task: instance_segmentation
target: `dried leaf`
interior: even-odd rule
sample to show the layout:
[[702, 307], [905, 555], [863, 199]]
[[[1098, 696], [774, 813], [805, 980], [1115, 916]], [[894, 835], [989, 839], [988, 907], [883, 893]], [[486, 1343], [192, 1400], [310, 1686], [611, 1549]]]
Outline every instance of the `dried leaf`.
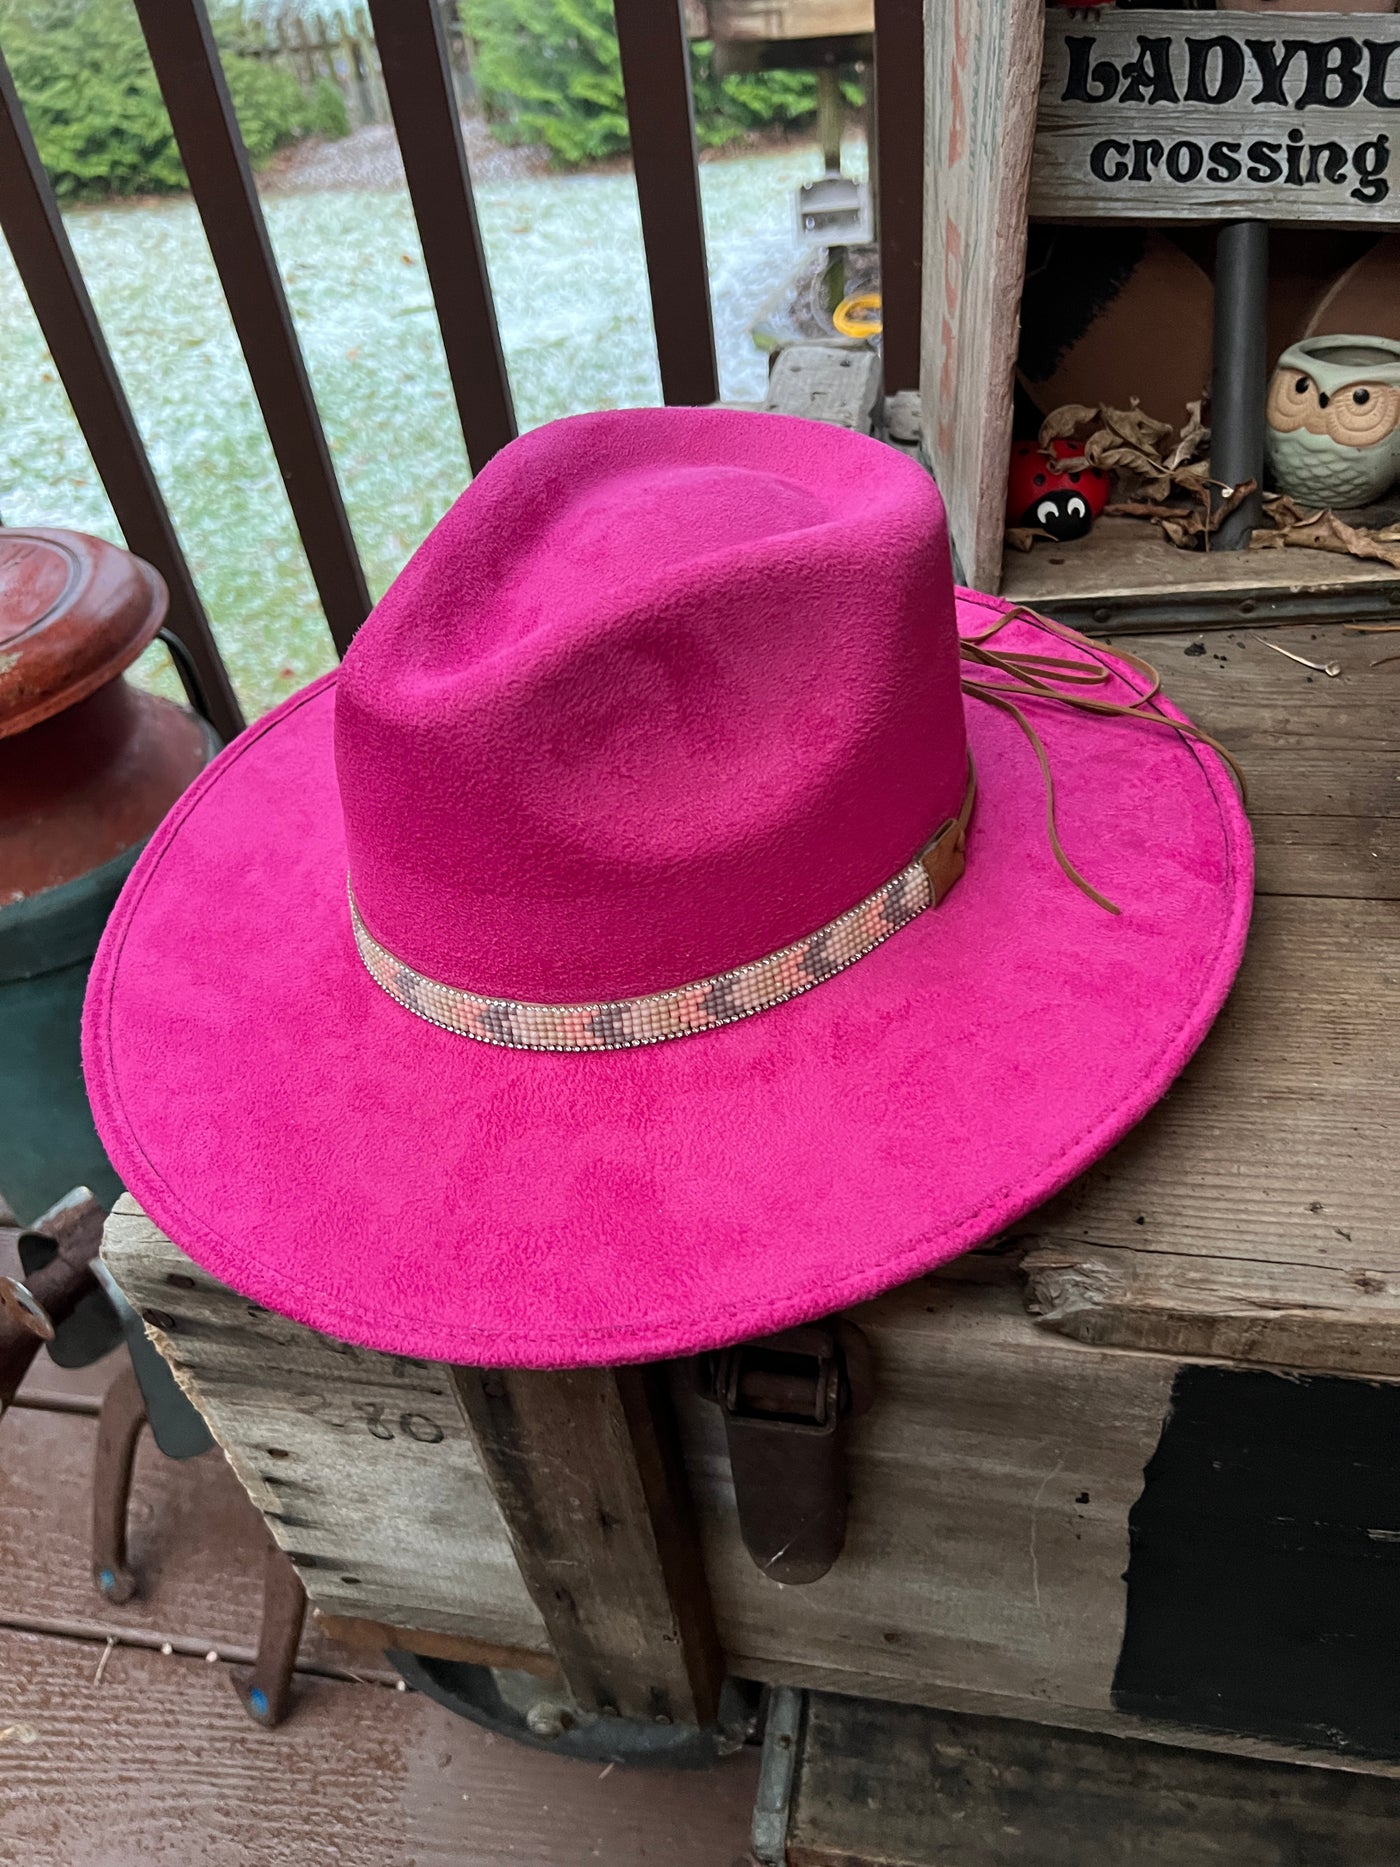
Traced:
[[1279, 508], [1286, 506], [1297, 512], [1294, 501], [1270, 502], [1268, 515], [1280, 529], [1274, 531], [1256, 530], [1251, 539], [1251, 548], [1262, 549], [1293, 546], [1331, 551], [1363, 559], [1380, 561], [1400, 570], [1400, 537], [1386, 536], [1385, 532], [1395, 533], [1394, 526], [1375, 533], [1346, 523], [1330, 510], [1296, 517], [1280, 516]]
[[1072, 471], [1086, 465], [1118, 475], [1124, 495], [1155, 502], [1168, 500], [1175, 489], [1204, 499], [1209, 480], [1208, 460], [1199, 458], [1210, 437], [1201, 421], [1201, 402], [1188, 405], [1188, 422], [1179, 437], [1173, 425], [1147, 415], [1134, 398], [1127, 409], [1069, 403], [1050, 413], [1040, 429], [1040, 443], [1048, 449], [1051, 441], [1073, 439], [1081, 446], [1080, 456], [1056, 460], [1061, 469]]
[[1053, 411], [1045, 419], [1039, 431], [1039, 443], [1044, 449], [1052, 440], [1072, 437], [1080, 427], [1098, 426], [1102, 411], [1098, 405], [1065, 404]]
[[1165, 464], [1169, 470], [1174, 471], [1189, 466], [1198, 466], [1208, 473], [1208, 458], [1211, 432], [1202, 419], [1202, 401], [1198, 399], [1187, 404], [1188, 420], [1176, 444], [1166, 456]]
[[1156, 458], [1106, 430], [1090, 438], [1085, 445], [1086, 457], [1092, 465], [1122, 475], [1128, 489], [1139, 496], [1153, 500], [1163, 500], [1171, 494], [1172, 482]]
[[1105, 509], [1105, 516], [1139, 517], [1158, 522], [1169, 519], [1185, 519], [1191, 510], [1183, 506], [1172, 506], [1149, 500], [1126, 500], [1112, 502]]
[[1037, 541], [1043, 539], [1053, 541], [1052, 534], [1038, 527], [1007, 527], [1004, 534], [1004, 541], [1008, 548], [1024, 553], [1030, 552]]
[[1185, 463], [1171, 470], [1174, 478], [1178, 485], [1189, 486], [1205, 490], [1212, 484], [1208, 460], [1203, 460]]
[[1105, 511], [1110, 515], [1145, 518], [1157, 524], [1169, 542], [1181, 549], [1209, 549], [1211, 537], [1226, 516], [1254, 492], [1256, 483], [1251, 480], [1241, 483], [1221, 499], [1219, 505], [1212, 510], [1208, 488], [1201, 486], [1197, 501], [1191, 505], [1157, 503], [1150, 498], [1117, 502], [1108, 506]]
[[1265, 518], [1280, 529], [1316, 521], [1323, 516], [1325, 508], [1303, 507], [1290, 496], [1282, 494], [1270, 494], [1265, 496], [1263, 503]]
[[1175, 435], [1174, 424], [1157, 420], [1146, 415], [1134, 399], [1128, 410], [1105, 408], [1103, 414], [1105, 425], [1126, 441], [1157, 459], [1161, 458], [1162, 443]]

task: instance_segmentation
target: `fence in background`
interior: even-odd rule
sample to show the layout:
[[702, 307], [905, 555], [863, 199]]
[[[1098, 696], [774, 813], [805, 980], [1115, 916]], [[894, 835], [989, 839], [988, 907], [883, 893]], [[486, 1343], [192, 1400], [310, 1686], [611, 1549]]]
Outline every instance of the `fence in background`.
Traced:
[[[138, 12], [218, 274], [333, 640], [342, 651], [370, 607], [367, 587], [202, 0], [135, 0]], [[7, 71], [0, 57], [0, 224], [127, 544], [161, 571], [171, 591], [168, 627], [184, 648], [177, 661], [190, 698], [228, 738], [242, 725], [239, 707]], [[381, 94], [396, 128], [468, 458], [475, 472], [516, 433], [515, 417], [463, 144], [451, 40], [441, 0], [368, 0], [369, 40], [357, 36], [367, 93]], [[667, 403], [704, 404], [718, 399], [718, 384], [695, 141], [684, 0], [614, 0], [661, 382]], [[871, 162], [880, 209], [887, 387], [917, 385], [923, 166], [923, 0], [875, 0], [876, 130]], [[329, 57], [312, 44], [286, 56]]]
[[[392, 120], [374, 29], [366, 5], [309, 10], [265, 5], [246, 10], [239, 38], [241, 52], [285, 66], [307, 88], [326, 80], [340, 92], [352, 129]], [[442, 15], [450, 71], [459, 108], [468, 108], [475, 100], [468, 44], [460, 24], [456, 0], [436, 0]]]

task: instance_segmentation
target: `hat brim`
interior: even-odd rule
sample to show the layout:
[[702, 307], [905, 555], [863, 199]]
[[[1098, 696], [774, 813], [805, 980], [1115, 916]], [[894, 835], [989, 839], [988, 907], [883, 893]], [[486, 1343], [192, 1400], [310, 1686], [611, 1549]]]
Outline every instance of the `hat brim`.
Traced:
[[[1093, 883], [1123, 908], [1115, 919], [1074, 889], [1051, 858], [1040, 771], [1014, 720], [970, 698], [966, 714], [980, 786], [965, 875], [948, 896], [854, 965], [796, 999], [712, 1032], [634, 1050], [554, 1055], [484, 1045], [427, 1024], [390, 999], [366, 974], [352, 939], [333, 751], [332, 675], [273, 712], [208, 768], [154, 837], [118, 902], [93, 968], [85, 1020], [84, 1064], [99, 1130], [119, 1175], [150, 1217], [202, 1267], [244, 1295], [324, 1333], [387, 1352], [468, 1364], [555, 1367], [677, 1356], [809, 1320], [902, 1282], [996, 1234], [1075, 1177], [1149, 1110], [1197, 1047], [1228, 992], [1243, 950], [1253, 882], [1249, 828], [1222, 760], [1169, 729], [1027, 703], [1051, 756], [1064, 845]], [[960, 627], [975, 633], [1007, 606], [960, 592]], [[1047, 632], [1018, 618], [996, 645], [1045, 650]], [[1095, 647], [1116, 678], [1108, 697], [1131, 698], [1137, 679]]]

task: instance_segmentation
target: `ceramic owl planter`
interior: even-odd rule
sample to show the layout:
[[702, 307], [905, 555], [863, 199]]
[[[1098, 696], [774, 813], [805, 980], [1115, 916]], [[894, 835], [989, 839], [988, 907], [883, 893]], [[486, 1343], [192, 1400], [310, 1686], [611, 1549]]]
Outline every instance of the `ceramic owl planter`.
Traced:
[[1268, 392], [1266, 454], [1273, 481], [1278, 490], [1310, 504], [1343, 508], [1363, 506], [1381, 498], [1400, 477], [1400, 342], [1382, 338], [1338, 335], [1305, 339], [1282, 353]]

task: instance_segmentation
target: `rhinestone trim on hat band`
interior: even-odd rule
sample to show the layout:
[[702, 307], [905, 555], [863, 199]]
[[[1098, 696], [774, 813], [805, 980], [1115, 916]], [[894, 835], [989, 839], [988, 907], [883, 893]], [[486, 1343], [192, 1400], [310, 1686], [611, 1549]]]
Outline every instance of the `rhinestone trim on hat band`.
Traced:
[[463, 1037], [516, 1049], [556, 1051], [614, 1050], [661, 1042], [718, 1028], [793, 998], [858, 960], [930, 906], [936, 906], [962, 872], [965, 835], [976, 788], [971, 771], [963, 807], [904, 870], [858, 905], [813, 934], [769, 956], [710, 978], [660, 993], [592, 1004], [555, 1005], [484, 996], [440, 983], [414, 970], [380, 945], [365, 925], [350, 888], [349, 905], [356, 946], [370, 975], [390, 997], [418, 1017]]

